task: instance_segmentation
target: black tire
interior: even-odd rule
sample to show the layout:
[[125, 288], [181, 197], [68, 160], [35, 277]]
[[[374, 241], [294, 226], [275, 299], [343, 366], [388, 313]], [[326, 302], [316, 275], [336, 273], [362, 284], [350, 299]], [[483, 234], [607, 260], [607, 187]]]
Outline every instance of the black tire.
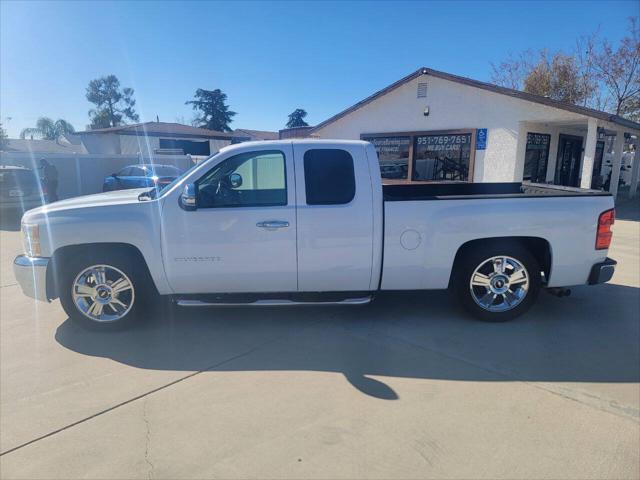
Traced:
[[[58, 294], [63, 308], [71, 320], [87, 328], [105, 330], [112, 330], [130, 326], [148, 317], [154, 300], [158, 296], [145, 264], [137, 256], [124, 251], [106, 249], [102, 252], [98, 245], [94, 254], [84, 252], [77, 255], [67, 255], [59, 269], [60, 273], [56, 283]], [[73, 297], [74, 282], [79, 275], [87, 269], [96, 265], [103, 265], [114, 268], [125, 274], [132, 285], [131, 291], [123, 292], [126, 296], [122, 299], [126, 304], [129, 298], [132, 303], [128, 311], [120, 317], [112, 320], [100, 321], [90, 318], [76, 304]], [[103, 309], [111, 311], [107, 305]], [[92, 304], [92, 299], [87, 301]]]
[[[487, 241], [472, 247], [463, 252], [456, 262], [454, 269], [451, 288], [463, 307], [475, 317], [480, 320], [490, 322], [502, 322], [511, 320], [525, 313], [534, 303], [540, 291], [542, 281], [539, 263], [527, 248], [517, 241], [501, 241], [491, 242]], [[495, 257], [509, 257], [524, 266], [528, 279], [528, 289], [517, 302], [512, 300], [515, 306], [509, 308], [504, 296], [508, 293], [498, 295], [494, 302], [487, 307], [483, 307], [475, 300], [483, 293], [494, 295], [488, 287], [471, 286], [471, 279], [476, 269]], [[491, 311], [487, 308], [499, 308], [498, 302], [503, 304], [504, 311]], [[519, 286], [515, 285], [507, 289], [517, 289], [517, 293], [521, 294]]]

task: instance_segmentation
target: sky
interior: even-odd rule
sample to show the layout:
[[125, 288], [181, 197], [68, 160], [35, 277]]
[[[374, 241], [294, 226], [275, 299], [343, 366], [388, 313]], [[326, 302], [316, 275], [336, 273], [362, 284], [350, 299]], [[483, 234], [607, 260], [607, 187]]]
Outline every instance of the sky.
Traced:
[[85, 130], [91, 105], [85, 98], [87, 84], [94, 78], [114, 73], [124, 87], [133, 87], [140, 120], [190, 123], [195, 114], [186, 103], [198, 88], [225, 91], [231, 109], [237, 113], [230, 127], [269, 130], [284, 128], [289, 112], [303, 107], [309, 114], [306, 120], [311, 124], [318, 123], [423, 66], [484, 81], [490, 80], [491, 65], [525, 49], [570, 50], [578, 37], [599, 29], [600, 34], [615, 43], [625, 34], [628, 17], [640, 14], [639, 0], [624, 1], [394, 2], [124, 2], [40, 2], [0, 0], [0, 120], [12, 139], [24, 128], [34, 126], [38, 116], [67, 119], [78, 130]]

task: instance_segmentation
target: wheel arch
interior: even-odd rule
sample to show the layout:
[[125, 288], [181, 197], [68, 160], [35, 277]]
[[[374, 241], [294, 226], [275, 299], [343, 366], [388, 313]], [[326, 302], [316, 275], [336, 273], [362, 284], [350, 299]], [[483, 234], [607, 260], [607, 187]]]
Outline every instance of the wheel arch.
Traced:
[[504, 243], [516, 243], [524, 247], [535, 257], [544, 273], [544, 282], [548, 282], [551, 274], [552, 266], [552, 250], [551, 245], [548, 240], [541, 237], [525, 236], [520, 236], [508, 237], [503, 236], [499, 237], [492, 237], [476, 239], [466, 242], [459, 247], [455, 256], [449, 280], [449, 286], [452, 286], [453, 277], [459, 264], [464, 257], [465, 253], [487, 244]]
[[142, 253], [136, 246], [127, 243], [107, 242], [94, 242], [96, 243], [77, 244], [60, 247], [55, 250], [51, 258], [46, 274], [47, 298], [52, 299], [59, 298], [58, 285], [58, 280], [67, 260], [72, 257], [87, 254], [94, 253], [97, 248], [102, 252], [117, 252], [125, 254], [129, 256], [133, 262], [138, 262], [145, 270], [156, 292], [158, 291], [156, 283], [151, 274], [147, 263]]

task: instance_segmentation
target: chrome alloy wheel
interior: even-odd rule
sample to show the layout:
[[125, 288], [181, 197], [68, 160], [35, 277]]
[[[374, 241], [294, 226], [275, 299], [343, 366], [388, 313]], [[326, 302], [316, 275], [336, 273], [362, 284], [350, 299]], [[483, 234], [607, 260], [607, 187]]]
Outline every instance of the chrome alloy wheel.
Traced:
[[483, 261], [474, 271], [471, 277], [469, 285], [472, 297], [481, 308], [490, 312], [502, 312], [510, 310], [519, 305], [525, 298], [529, 289], [530, 279], [528, 272], [522, 263], [514, 258], [507, 256], [496, 256]]
[[75, 305], [82, 314], [91, 320], [98, 322], [111, 322], [119, 320], [129, 312], [134, 304], [135, 294], [133, 284], [126, 274], [113, 266], [105, 265], [93, 265], [82, 271], [75, 279], [72, 286], [72, 297]]

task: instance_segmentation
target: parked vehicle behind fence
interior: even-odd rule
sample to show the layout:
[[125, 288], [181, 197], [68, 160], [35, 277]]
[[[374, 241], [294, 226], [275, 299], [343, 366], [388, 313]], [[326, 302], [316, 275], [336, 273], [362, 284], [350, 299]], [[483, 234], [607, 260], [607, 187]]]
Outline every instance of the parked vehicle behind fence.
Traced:
[[44, 193], [38, 175], [34, 170], [20, 166], [12, 166], [0, 165], [0, 209], [3, 214], [20, 213], [39, 206], [44, 203]]
[[180, 169], [171, 165], [147, 164], [140, 164], [136, 165], [130, 165], [123, 168], [118, 172], [106, 177], [103, 184], [103, 192], [118, 190], [151, 187], [161, 187], [169, 184], [177, 178], [181, 173]]
[[463, 306], [481, 320], [506, 321], [526, 312], [542, 289], [608, 282], [617, 263], [607, 257], [614, 217], [614, 199], [608, 193], [536, 184], [443, 182], [407, 185], [382, 185], [378, 157], [372, 144], [361, 141], [289, 140], [269, 142], [250, 142], [226, 147], [166, 187], [107, 193], [65, 200], [27, 213], [22, 220], [25, 254], [15, 259], [14, 272], [25, 294], [44, 301], [58, 297], [71, 319], [102, 326], [147, 316], [158, 295], [170, 296], [181, 306], [280, 305], [329, 303], [347, 305], [367, 303], [380, 290], [422, 290], [451, 288]]

